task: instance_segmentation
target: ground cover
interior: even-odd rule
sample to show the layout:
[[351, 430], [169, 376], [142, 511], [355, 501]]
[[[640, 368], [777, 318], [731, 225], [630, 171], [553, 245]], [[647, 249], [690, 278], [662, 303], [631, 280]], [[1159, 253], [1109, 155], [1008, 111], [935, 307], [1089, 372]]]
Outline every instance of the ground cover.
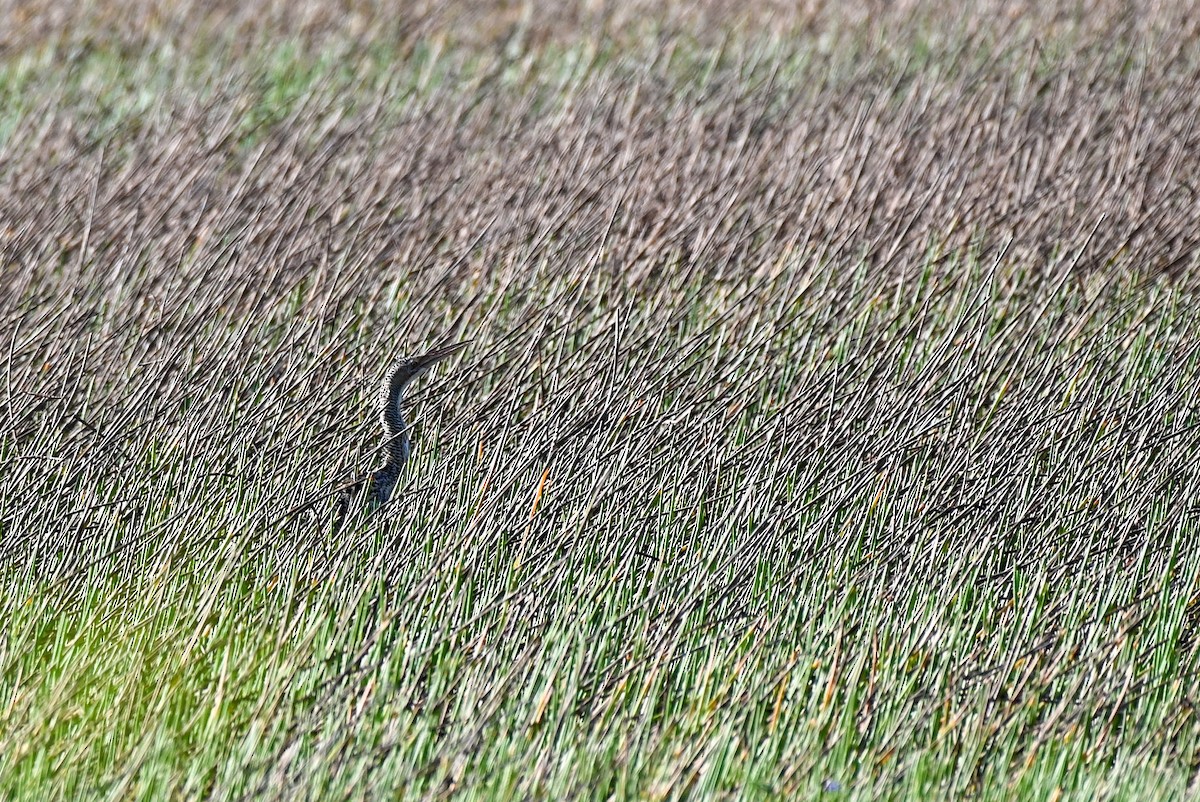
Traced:
[[[874, 12], [687, 4], [510, 6], [459, 2], [392, 12], [168, 7], [26, 5], [0, 46], [0, 332], [3, 336], [0, 527], [0, 794], [9, 799], [164, 798], [1134, 798], [1186, 796], [1197, 773], [1197, 361], [1197, 31], [1183, 10], [988, 3], [954, 19], [936, 2]], [[334, 487], [375, 463], [374, 383], [393, 356], [464, 338], [473, 344], [415, 389], [416, 453], [394, 508], [332, 528]]]

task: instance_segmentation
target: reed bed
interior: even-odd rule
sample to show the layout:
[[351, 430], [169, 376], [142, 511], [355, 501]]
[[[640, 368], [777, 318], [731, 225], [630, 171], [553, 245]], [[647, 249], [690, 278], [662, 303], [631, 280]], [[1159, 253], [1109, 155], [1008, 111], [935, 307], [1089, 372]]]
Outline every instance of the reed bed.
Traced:
[[[945, 22], [945, 3], [896, 4], [873, 11], [711, 3], [416, 4], [407, 12], [282, 5], [17, 4], [1, 12], [15, 22], [0, 47], [0, 322], [4, 354], [0, 401], [0, 606], [0, 794], [9, 799], [251, 799], [346, 798], [649, 799], [1174, 798], [1196, 791], [1200, 480], [1197, 283], [1200, 81], [1196, 27], [1184, 7], [995, 2]], [[391, 358], [457, 339], [472, 344], [416, 388], [416, 448], [396, 504], [333, 528], [335, 488], [371, 467], [376, 455], [375, 383]]]

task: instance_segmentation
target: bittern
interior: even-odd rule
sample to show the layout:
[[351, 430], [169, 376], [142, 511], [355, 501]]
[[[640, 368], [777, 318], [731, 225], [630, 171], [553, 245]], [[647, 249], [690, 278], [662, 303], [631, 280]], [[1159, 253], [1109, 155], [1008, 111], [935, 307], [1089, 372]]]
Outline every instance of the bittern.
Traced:
[[412, 448], [408, 427], [403, 416], [402, 404], [404, 390], [411, 381], [437, 363], [462, 350], [468, 343], [458, 343], [435, 349], [422, 355], [400, 359], [393, 364], [381, 388], [381, 417], [384, 430], [383, 448], [386, 461], [366, 477], [342, 489], [339, 496], [338, 526], [342, 520], [351, 501], [359, 497], [368, 504], [381, 505], [389, 501], [404, 466], [410, 456]]

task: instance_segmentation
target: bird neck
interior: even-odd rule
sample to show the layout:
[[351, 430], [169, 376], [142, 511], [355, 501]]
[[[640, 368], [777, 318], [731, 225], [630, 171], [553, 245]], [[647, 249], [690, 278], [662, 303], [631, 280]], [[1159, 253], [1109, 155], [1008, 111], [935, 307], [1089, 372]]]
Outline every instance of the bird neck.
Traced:
[[397, 482], [402, 469], [410, 456], [411, 447], [406, 424], [397, 412], [394, 416], [385, 416], [386, 440], [384, 444], [385, 463], [373, 472], [371, 477], [372, 493], [375, 501], [382, 504], [387, 502]]
[[404, 384], [393, 381], [388, 390], [382, 410], [382, 420], [385, 438], [384, 449], [386, 456], [386, 466], [398, 475], [402, 467], [407, 461], [411, 452], [411, 446], [407, 424], [403, 416], [402, 407]]
[[411, 446], [407, 425], [402, 415], [400, 407], [400, 397], [397, 395], [391, 399], [384, 412], [383, 419], [386, 439], [384, 445], [388, 467], [393, 468], [397, 473], [410, 456]]

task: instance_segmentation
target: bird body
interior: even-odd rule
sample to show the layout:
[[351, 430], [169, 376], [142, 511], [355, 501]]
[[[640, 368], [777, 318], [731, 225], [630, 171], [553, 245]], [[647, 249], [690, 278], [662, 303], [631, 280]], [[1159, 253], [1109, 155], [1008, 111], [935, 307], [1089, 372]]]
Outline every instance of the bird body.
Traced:
[[365, 493], [365, 501], [374, 505], [383, 505], [390, 500], [403, 468], [411, 454], [412, 448], [408, 426], [403, 417], [402, 405], [404, 390], [412, 380], [435, 364], [460, 351], [467, 343], [458, 343], [430, 351], [422, 355], [400, 359], [391, 366], [381, 389], [381, 418], [384, 430], [383, 446], [385, 461], [368, 476], [344, 489], [339, 498], [339, 525], [351, 500]]

